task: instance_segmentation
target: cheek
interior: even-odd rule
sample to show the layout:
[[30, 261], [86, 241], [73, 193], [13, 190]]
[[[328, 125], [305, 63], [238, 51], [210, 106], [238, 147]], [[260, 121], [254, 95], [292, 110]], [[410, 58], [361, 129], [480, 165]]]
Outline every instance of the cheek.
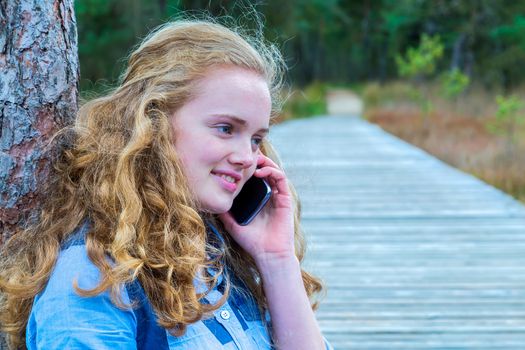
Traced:
[[257, 164], [257, 158], [259, 157], [254, 157], [253, 163], [254, 165], [248, 169], [248, 173], [249, 177], [253, 176], [256, 169], [258, 168], [256, 162]]
[[195, 181], [193, 180], [207, 176], [216, 163], [220, 161], [221, 155], [220, 145], [214, 144], [209, 140], [205, 140], [201, 138], [194, 138], [192, 139], [182, 139], [176, 143], [176, 150], [182, 165], [186, 176], [188, 177], [190, 182]]
[[189, 133], [180, 133], [175, 141], [174, 146], [177, 153], [181, 159], [184, 159], [184, 162], [191, 162], [192, 159], [199, 156], [202, 152], [203, 142], [199, 142], [202, 138], [196, 135]]
[[[248, 179], [252, 177], [253, 176], [256, 169], [257, 169], [256, 165], [255, 165], [246, 170], [244, 177], [245, 175], [242, 186], [237, 190], [240, 191]], [[256, 159], [254, 159], [254, 164], [256, 164]]]
[[183, 136], [176, 139], [174, 146], [178, 158], [180, 162], [181, 167], [184, 174], [187, 178], [190, 184], [194, 182], [196, 174], [198, 175], [197, 169], [196, 169], [199, 163], [199, 154], [196, 152], [194, 143], [188, 138]]

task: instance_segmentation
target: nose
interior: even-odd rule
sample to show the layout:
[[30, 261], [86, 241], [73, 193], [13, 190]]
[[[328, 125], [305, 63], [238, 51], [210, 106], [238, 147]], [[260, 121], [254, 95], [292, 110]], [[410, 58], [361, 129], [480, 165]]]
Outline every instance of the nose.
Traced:
[[253, 151], [251, 141], [247, 144], [243, 143], [244, 144], [238, 144], [230, 155], [229, 158], [230, 163], [242, 167], [243, 169], [251, 167], [256, 163], [256, 152]]

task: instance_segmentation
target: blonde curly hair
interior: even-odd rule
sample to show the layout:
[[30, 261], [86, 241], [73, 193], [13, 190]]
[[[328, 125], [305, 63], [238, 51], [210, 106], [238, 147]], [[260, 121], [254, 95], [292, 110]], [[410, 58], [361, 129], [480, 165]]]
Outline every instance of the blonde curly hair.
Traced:
[[[86, 248], [90, 259], [100, 269], [102, 277], [99, 285], [91, 290], [83, 290], [74, 285], [78, 294], [85, 296], [93, 296], [108, 290], [115, 305], [126, 308], [119, 292], [123, 284], [139, 280], [158, 318], [159, 324], [176, 335], [183, 334], [188, 326], [222, 305], [228, 297], [228, 289], [218, 304], [210, 305], [198, 302], [204, 296], [196, 291], [193, 281], [198, 272], [210, 267], [219, 271], [205, 280], [213, 287], [226, 268], [243, 282], [263, 312], [267, 309], [259, 273], [252, 258], [225, 233], [224, 247], [213, 246], [207, 239], [205, 219], [221, 229], [220, 222], [213, 217], [199, 212], [183, 173], [174, 145], [174, 136], [169, 121], [170, 116], [195, 94], [195, 83], [211, 68], [218, 65], [234, 65], [255, 71], [267, 80], [272, 97], [274, 116], [279, 110], [279, 94], [284, 72], [283, 61], [277, 49], [256, 36], [249, 36], [208, 20], [183, 20], [165, 24], [148, 36], [130, 56], [128, 66], [118, 87], [105, 96], [91, 100], [81, 107], [74, 125], [61, 131], [56, 138], [60, 150], [46, 200], [38, 222], [12, 237], [2, 249], [0, 264], [0, 321], [12, 348], [25, 348], [25, 330], [34, 297], [43, 290], [55, 265], [61, 245], [84, 220], [89, 219], [90, 229], [86, 237]], [[297, 256], [302, 260], [305, 248], [299, 223], [300, 205], [292, 188], [296, 202], [295, 231]], [[303, 270], [302, 275], [307, 294], [311, 297], [322, 289], [320, 281]], [[261, 147], [262, 152], [274, 160], [279, 161], [267, 140]]]

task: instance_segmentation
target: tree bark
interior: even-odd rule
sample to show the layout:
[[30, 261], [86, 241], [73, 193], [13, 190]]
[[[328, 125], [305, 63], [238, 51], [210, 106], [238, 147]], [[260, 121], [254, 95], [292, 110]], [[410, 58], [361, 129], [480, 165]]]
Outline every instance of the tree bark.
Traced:
[[77, 109], [79, 70], [77, 43], [77, 34], [73, 0], [36, 1], [38, 0], [0, 0], [0, 245], [38, 214], [39, 206], [38, 189], [46, 180], [51, 168], [50, 160], [55, 156], [44, 150], [48, 141], [55, 132], [73, 120]]

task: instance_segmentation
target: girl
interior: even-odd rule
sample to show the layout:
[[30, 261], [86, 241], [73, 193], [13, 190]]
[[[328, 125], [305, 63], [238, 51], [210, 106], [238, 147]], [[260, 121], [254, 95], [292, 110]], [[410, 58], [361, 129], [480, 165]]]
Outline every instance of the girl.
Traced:
[[[300, 264], [304, 251], [299, 224], [299, 204], [266, 138], [271, 118], [278, 109], [278, 94], [282, 79], [282, 60], [274, 48], [254, 39], [245, 39], [237, 32], [207, 21], [180, 21], [165, 25], [150, 35], [131, 56], [120, 86], [109, 95], [93, 100], [80, 108], [75, 126], [61, 133], [61, 152], [40, 219], [36, 225], [15, 236], [3, 247], [0, 274], [2, 325], [12, 348], [45, 349], [265, 349], [322, 349], [328, 346], [321, 335], [310, 302], [311, 297], [323, 288], [318, 280], [301, 269]], [[265, 178], [273, 189], [270, 201], [248, 226], [239, 226], [228, 212], [236, 195], [251, 176]]]

